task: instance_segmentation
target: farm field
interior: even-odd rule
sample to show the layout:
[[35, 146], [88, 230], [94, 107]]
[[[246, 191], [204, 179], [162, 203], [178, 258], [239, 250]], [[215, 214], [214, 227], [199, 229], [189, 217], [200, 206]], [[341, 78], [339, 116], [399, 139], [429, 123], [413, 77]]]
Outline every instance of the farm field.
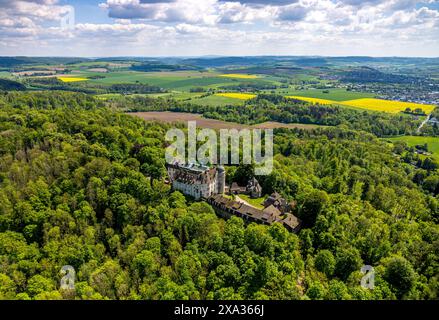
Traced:
[[[139, 83], [157, 86], [170, 90], [176, 90], [189, 92], [192, 89], [196, 87], [201, 87], [205, 89], [215, 89], [219, 87], [239, 83], [239, 79], [234, 78], [222, 77], [213, 72], [197, 72], [193, 71], [171, 72], [144, 72], [127, 71], [123, 72], [97, 73], [81, 72], [77, 74], [86, 77], [99, 75], [106, 77], [99, 79], [90, 79], [90, 82], [104, 84], [135, 83]], [[252, 79], [246, 79], [246, 81], [257, 82], [262, 81], [259, 79]]]
[[293, 90], [278, 90], [278, 93], [283, 95], [303, 97], [314, 98], [320, 99], [337, 101], [339, 102], [349, 100], [364, 98], [373, 98], [375, 94], [362, 92], [348, 91], [345, 89], [335, 88], [337, 89], [325, 89], [327, 90], [320, 89], [298, 90], [297, 91]]
[[199, 105], [213, 106], [217, 106], [238, 105], [244, 105], [245, 101], [245, 100], [228, 97], [216, 95], [213, 94], [208, 96], [200, 98], [193, 98], [188, 102]]
[[335, 101], [331, 100], [315, 98], [308, 97], [294, 96], [286, 96], [286, 98], [290, 98], [304, 101], [312, 103], [324, 104], [325, 105], [334, 104]]
[[248, 100], [253, 98], [257, 96], [255, 94], [241, 93], [219, 93], [215, 95], [228, 98], [230, 98], [244, 100]]
[[82, 81], [86, 81], [89, 79], [82, 77], [75, 77], [63, 76], [59, 76], [61, 77], [56, 77], [63, 82], [69, 83], [70, 82], [77, 82]]
[[431, 113], [435, 109], [435, 105], [428, 105], [413, 103], [387, 100], [368, 98], [363, 99], [359, 99], [344, 101], [340, 101], [341, 104], [364, 109], [375, 111], [379, 111], [391, 113], [398, 113], [410, 108], [412, 111], [418, 108], [423, 110], [427, 114]]
[[138, 112], [126, 113], [132, 116], [136, 116], [148, 121], [157, 121], [169, 123], [192, 121], [197, 121], [197, 126], [202, 128], [223, 129], [230, 129], [237, 128], [235, 129], [251, 128], [270, 129], [283, 128], [314, 129], [322, 126], [307, 124], [287, 124], [276, 122], [266, 122], [255, 125], [248, 125], [205, 118], [199, 114], [176, 112], [159, 112]]
[[244, 74], [223, 74], [219, 76], [222, 77], [229, 78], [246, 79], [256, 79], [260, 77], [256, 75]]
[[426, 143], [428, 147], [428, 151], [432, 153], [432, 155], [435, 159], [439, 161], [439, 137], [434, 137], [414, 136], [402, 136], [398, 137], [387, 138], [384, 140], [395, 141], [404, 141], [410, 146], [422, 145]]

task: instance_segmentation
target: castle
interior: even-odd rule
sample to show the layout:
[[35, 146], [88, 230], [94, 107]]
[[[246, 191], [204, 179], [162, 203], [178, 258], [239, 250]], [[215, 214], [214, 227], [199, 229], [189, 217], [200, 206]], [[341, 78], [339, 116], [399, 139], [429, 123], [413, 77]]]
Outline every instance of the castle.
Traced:
[[174, 190], [178, 190], [185, 194], [193, 197], [197, 200], [204, 199], [213, 206], [216, 212], [221, 216], [228, 218], [233, 215], [240, 217], [246, 222], [254, 222], [269, 225], [275, 222], [281, 223], [291, 232], [298, 232], [301, 227], [301, 221], [291, 213], [292, 209], [296, 206], [294, 202], [289, 203], [276, 192], [269, 196], [264, 202], [264, 209], [259, 209], [241, 201], [237, 201], [225, 196], [226, 190], [231, 194], [237, 194], [244, 193], [254, 198], [261, 197], [262, 189], [256, 179], [252, 178], [249, 182], [246, 187], [240, 187], [234, 182], [230, 188], [226, 186], [226, 174], [223, 166], [211, 167], [194, 164], [183, 165], [183, 164], [176, 163], [167, 166], [169, 180]]
[[225, 193], [225, 169], [221, 166], [211, 168], [203, 165], [191, 164], [183, 165], [178, 163], [167, 165], [168, 175], [173, 189], [178, 190], [185, 194], [193, 197], [197, 200], [204, 198], [206, 199], [215, 194], [221, 194]]

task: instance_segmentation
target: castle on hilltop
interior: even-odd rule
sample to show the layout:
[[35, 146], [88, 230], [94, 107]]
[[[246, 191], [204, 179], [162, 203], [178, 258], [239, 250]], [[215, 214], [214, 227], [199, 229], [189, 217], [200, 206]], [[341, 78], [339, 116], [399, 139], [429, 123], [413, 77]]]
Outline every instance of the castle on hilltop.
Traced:
[[234, 182], [230, 188], [226, 185], [226, 174], [223, 166], [211, 167], [194, 164], [183, 164], [175, 163], [167, 166], [169, 180], [174, 190], [180, 191], [184, 194], [192, 196], [197, 200], [204, 199], [213, 206], [216, 212], [221, 216], [227, 218], [234, 216], [240, 217], [247, 223], [254, 222], [262, 224], [270, 225], [276, 222], [280, 223], [291, 232], [298, 232], [301, 227], [301, 221], [291, 213], [295, 206], [294, 202], [289, 203], [276, 192], [269, 196], [263, 203], [263, 208], [257, 208], [243, 201], [238, 201], [224, 195], [226, 191], [232, 195], [246, 194], [253, 198], [261, 197], [263, 190], [255, 178], [250, 179], [246, 187], [241, 187]]

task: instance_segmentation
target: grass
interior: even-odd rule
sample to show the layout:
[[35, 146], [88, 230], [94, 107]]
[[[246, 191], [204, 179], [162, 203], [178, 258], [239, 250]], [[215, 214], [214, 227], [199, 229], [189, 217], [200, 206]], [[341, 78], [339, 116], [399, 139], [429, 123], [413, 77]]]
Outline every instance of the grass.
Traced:
[[400, 136], [402, 137], [398, 137], [386, 138], [386, 140], [395, 141], [403, 141], [407, 143], [409, 147], [410, 146], [422, 145], [426, 143], [428, 147], [428, 151], [432, 153], [433, 158], [434, 158], [439, 161], [439, 137], [435, 137], [413, 136]]
[[254, 199], [247, 195], [243, 194], [238, 194], [239, 198], [247, 202], [251, 205], [259, 209], [264, 209], [263, 202], [265, 199], [264, 197]]
[[57, 78], [63, 82], [69, 83], [70, 82], [76, 82], [89, 80], [87, 78], [79, 77], [71, 77], [61, 76]]
[[308, 102], [313, 103], [323, 104], [325, 105], [334, 104], [335, 101], [331, 100], [316, 98], [305, 97], [295, 96], [288, 96], [285, 98], [291, 98]]
[[12, 78], [12, 76], [10, 72], [4, 71], [0, 71], [0, 78]]
[[210, 96], [199, 98], [191, 99], [190, 102], [198, 105], [215, 106], [239, 105], [243, 105], [245, 100], [228, 97], [224, 96], [214, 95], [208, 95]]
[[110, 93], [108, 94], [100, 94], [95, 96], [97, 99], [104, 100], [116, 98], [123, 96], [120, 94], [114, 93]]
[[230, 98], [244, 100], [248, 100], [253, 98], [257, 96], [255, 94], [241, 93], [217, 93], [216, 95], [218, 96]]
[[370, 93], [349, 91], [345, 89], [339, 88], [333, 89], [320, 89], [298, 90], [279, 89], [277, 93], [290, 96], [304, 97], [321, 99], [337, 101], [343, 101], [356, 99], [367, 98], [373, 98], [374, 94]]
[[413, 103], [387, 100], [368, 98], [358, 99], [339, 102], [342, 104], [346, 105], [365, 109], [369, 110], [385, 112], [392, 113], [398, 113], [410, 108], [412, 111], [419, 108], [423, 110], [427, 114], [431, 113], [435, 109], [435, 105], [428, 105]]
[[230, 78], [245, 79], [255, 79], [260, 78], [256, 75], [242, 74], [223, 74], [219, 76], [222, 77]]

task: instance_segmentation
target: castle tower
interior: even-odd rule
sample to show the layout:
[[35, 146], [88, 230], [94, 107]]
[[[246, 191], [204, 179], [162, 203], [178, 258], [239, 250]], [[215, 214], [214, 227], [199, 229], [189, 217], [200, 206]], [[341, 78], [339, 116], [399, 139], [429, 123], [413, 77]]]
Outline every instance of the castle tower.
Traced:
[[224, 194], [225, 192], [225, 181], [226, 175], [225, 168], [221, 165], [217, 167], [217, 193], [220, 194]]

